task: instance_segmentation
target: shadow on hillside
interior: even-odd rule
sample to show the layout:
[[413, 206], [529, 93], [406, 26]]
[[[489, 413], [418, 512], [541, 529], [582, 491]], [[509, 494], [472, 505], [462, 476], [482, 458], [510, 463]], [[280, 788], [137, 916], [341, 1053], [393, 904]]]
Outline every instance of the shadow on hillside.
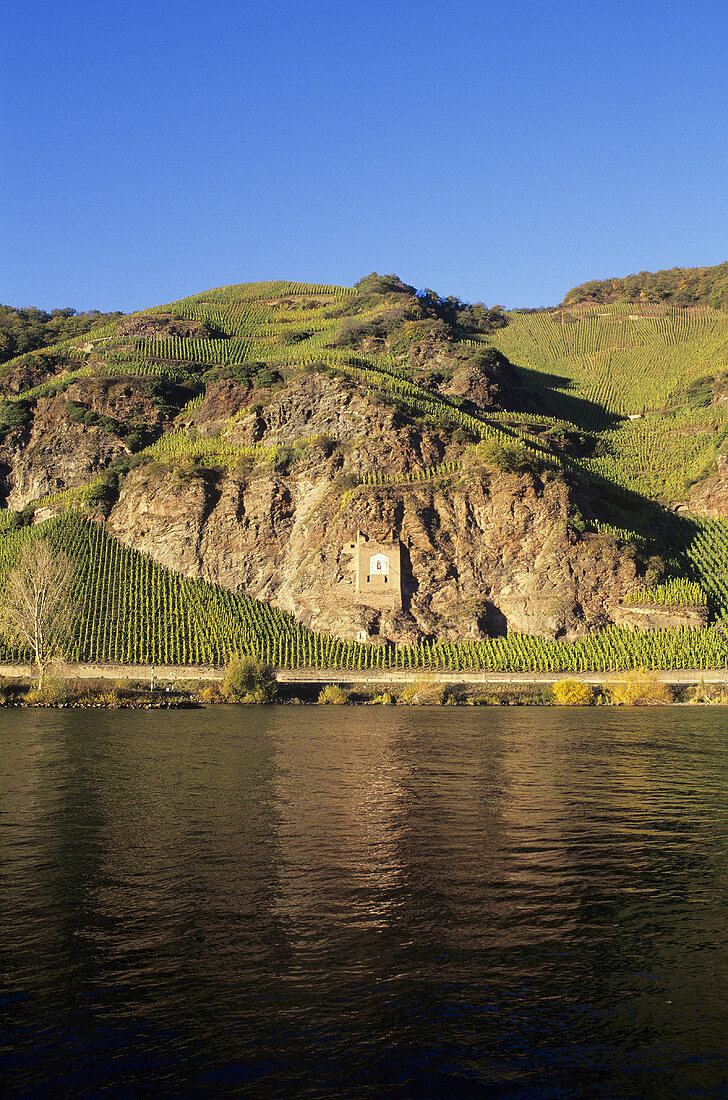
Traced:
[[623, 417], [609, 412], [604, 406], [567, 392], [574, 382], [568, 377], [540, 372], [513, 364], [523, 389], [542, 413], [551, 417], [568, 421], [585, 431], [603, 431], [613, 427], [622, 421]]
[[[656, 554], [668, 567], [668, 575], [673, 575], [674, 571], [691, 579], [700, 580], [690, 554], [690, 548], [701, 526], [691, 517], [678, 514], [658, 501], [654, 501], [593, 474], [585, 476], [579, 471], [574, 479], [575, 501], [583, 517], [589, 521], [606, 524], [630, 533], [644, 561]], [[711, 611], [715, 612], [718, 608], [711, 603]]]
[[412, 564], [409, 550], [403, 542], [400, 542], [401, 582], [402, 610], [406, 613], [410, 613], [412, 597], [419, 589], [419, 583], [416, 578]]

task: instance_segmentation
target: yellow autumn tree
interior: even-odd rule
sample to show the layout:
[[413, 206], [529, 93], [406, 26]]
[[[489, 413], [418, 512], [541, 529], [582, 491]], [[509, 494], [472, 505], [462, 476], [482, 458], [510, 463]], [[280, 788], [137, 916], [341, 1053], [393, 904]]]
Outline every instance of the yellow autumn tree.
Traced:
[[629, 671], [609, 682], [608, 689], [614, 704], [619, 705], [665, 705], [673, 702], [673, 693], [669, 686], [655, 673], [643, 668]]
[[24, 543], [17, 566], [9, 572], [6, 583], [4, 604], [0, 617], [0, 629], [7, 639], [32, 652], [38, 672], [38, 690], [42, 691], [45, 672], [49, 662], [63, 656], [70, 637], [76, 609], [73, 593], [75, 569], [69, 557], [61, 551], [53, 549], [45, 539], [34, 539]]
[[553, 694], [555, 702], [559, 705], [580, 706], [586, 706], [593, 705], [595, 698], [594, 688], [590, 684], [574, 679], [557, 681], [553, 686]]

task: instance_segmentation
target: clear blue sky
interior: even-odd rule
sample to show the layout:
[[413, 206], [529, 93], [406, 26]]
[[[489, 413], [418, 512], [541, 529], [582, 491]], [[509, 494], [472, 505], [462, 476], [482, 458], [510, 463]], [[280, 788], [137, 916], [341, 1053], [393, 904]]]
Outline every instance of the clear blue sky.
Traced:
[[126, 0], [122, 3], [17, 0], [2, 17], [2, 141], [0, 164], [0, 301], [8, 304], [134, 310], [218, 285], [270, 277], [349, 284], [373, 270], [397, 273], [414, 285], [507, 306], [553, 304], [572, 286], [587, 279], [674, 266], [710, 265], [728, 259], [728, 12], [724, 2], [588, 2], [362, 0]]

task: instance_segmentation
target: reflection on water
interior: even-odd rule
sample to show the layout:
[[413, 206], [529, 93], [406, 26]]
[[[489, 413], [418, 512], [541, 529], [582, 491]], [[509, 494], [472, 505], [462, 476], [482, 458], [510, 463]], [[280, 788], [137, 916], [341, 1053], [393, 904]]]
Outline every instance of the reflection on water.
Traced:
[[204, 712], [1, 712], [2, 784], [0, 795], [0, 1070], [7, 1095], [140, 1095], [361, 1096], [727, 1096], [725, 903], [728, 880], [725, 711], [593, 711], [489, 709], [213, 708]]

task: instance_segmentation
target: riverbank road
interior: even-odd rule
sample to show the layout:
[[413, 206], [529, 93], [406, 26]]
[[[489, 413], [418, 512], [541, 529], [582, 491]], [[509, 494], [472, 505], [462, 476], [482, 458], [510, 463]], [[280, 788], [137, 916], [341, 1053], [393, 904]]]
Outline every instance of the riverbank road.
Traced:
[[[520, 672], [393, 670], [276, 669], [276, 681], [282, 684], [338, 684], [344, 687], [363, 685], [388, 687], [424, 681], [446, 685], [538, 686], [576, 679], [596, 686], [623, 677], [624, 672], [558, 672], [540, 673]], [[101, 679], [115, 681], [137, 681], [145, 685], [161, 682], [218, 682], [224, 679], [226, 669], [207, 666], [175, 665], [137, 665], [89, 663], [69, 663], [62, 666], [64, 678]], [[667, 684], [676, 686], [700, 683], [728, 686], [728, 669], [655, 671], [653, 675]], [[30, 679], [34, 667], [27, 664], [0, 664], [0, 677], [14, 679]]]

